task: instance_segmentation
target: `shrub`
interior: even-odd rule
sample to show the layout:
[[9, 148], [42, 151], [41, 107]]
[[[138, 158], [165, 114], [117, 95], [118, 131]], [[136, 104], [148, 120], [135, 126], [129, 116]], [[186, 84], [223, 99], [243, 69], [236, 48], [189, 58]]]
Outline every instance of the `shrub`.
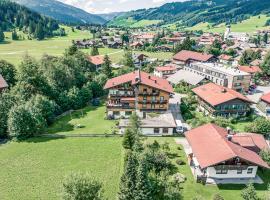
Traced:
[[179, 159], [177, 159], [176, 162], [176, 164], [180, 165], [184, 165], [185, 163], [183, 160]]

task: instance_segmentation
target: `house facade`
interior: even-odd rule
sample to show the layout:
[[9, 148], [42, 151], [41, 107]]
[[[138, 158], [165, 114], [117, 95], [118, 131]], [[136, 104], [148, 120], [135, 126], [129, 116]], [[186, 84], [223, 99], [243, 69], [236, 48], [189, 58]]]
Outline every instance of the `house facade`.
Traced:
[[210, 81], [216, 84], [235, 90], [239, 92], [248, 92], [250, 84], [251, 84], [251, 75], [248, 73], [232, 68], [228, 68], [221, 64], [209, 63], [204, 63], [196, 62], [185, 66], [184, 69], [193, 73], [198, 74], [203, 76]]
[[192, 91], [194, 92], [197, 97], [197, 98], [199, 105], [199, 109], [205, 113], [207, 115], [213, 116], [232, 117], [245, 116], [250, 110], [250, 104], [252, 104], [252, 102], [246, 97], [240, 93], [237, 92], [231, 89], [220, 86], [213, 83], [210, 83], [203, 85], [193, 89]]
[[113, 78], [107, 81], [104, 87], [104, 89], [108, 90], [107, 109], [107, 117], [115, 119], [120, 118], [127, 118], [136, 110], [138, 115], [142, 117], [149, 112], [163, 112], [168, 110], [170, 94], [173, 93], [173, 89], [167, 80], [160, 78], [138, 70], [118, 77]]
[[257, 106], [260, 110], [268, 116], [270, 116], [270, 93], [266, 93], [268, 94], [264, 94], [260, 99]]
[[[207, 124], [188, 131], [185, 135], [190, 146], [188, 154], [188, 161], [195, 179], [202, 182], [218, 184], [223, 182], [236, 184], [245, 181], [251, 181], [257, 183], [262, 183], [261, 179], [257, 177], [257, 172], [258, 168], [264, 168], [269, 169], [268, 164], [264, 161], [261, 158], [257, 153], [249, 149], [234, 141], [234, 138], [239, 136], [232, 133], [232, 132], [214, 124]], [[264, 138], [259, 138], [258, 141], [267, 145], [266, 149], [269, 148]], [[247, 138], [252, 139], [249, 135], [245, 135]], [[256, 146], [255, 142], [252, 144]]]

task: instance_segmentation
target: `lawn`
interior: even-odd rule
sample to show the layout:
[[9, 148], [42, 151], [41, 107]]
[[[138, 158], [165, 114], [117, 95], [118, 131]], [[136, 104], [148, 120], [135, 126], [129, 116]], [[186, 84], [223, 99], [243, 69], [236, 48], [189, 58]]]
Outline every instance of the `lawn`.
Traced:
[[34, 57], [38, 59], [42, 57], [42, 55], [47, 54], [57, 56], [61, 56], [66, 48], [70, 46], [72, 44], [72, 40], [87, 38], [91, 38], [92, 37], [88, 31], [84, 31], [76, 30], [73, 33], [69, 27], [65, 27], [66, 31], [68, 35], [64, 37], [55, 37], [53, 38], [40, 41], [34, 40], [25, 40], [15, 41], [11, 40], [11, 33], [5, 33], [6, 38], [7, 37], [5, 42], [0, 44], [0, 59], [4, 59], [16, 65], [18, 65], [21, 61], [22, 57], [27, 54]]
[[105, 193], [105, 197], [111, 200], [116, 199], [123, 164], [123, 151], [121, 145], [121, 138], [77, 138], [55, 139], [51, 140], [44, 138], [35, 138], [22, 142], [13, 142], [6, 144], [0, 146], [0, 163], [1, 167], [0, 180], [0, 199], [3, 200], [15, 199], [26, 200], [42, 199], [47, 200], [60, 199], [62, 187], [62, 182], [65, 176], [74, 171], [88, 172], [94, 178], [102, 182]]
[[[230, 199], [238, 200], [242, 200], [241, 195], [241, 190], [246, 186], [244, 185], [222, 185], [218, 186], [212, 185], [205, 186], [201, 184], [196, 182], [191, 172], [191, 171], [190, 167], [186, 164], [179, 166], [178, 164], [179, 172], [183, 174], [187, 177], [187, 181], [183, 184], [183, 189], [182, 193], [184, 198], [184, 200], [190, 200], [197, 196], [199, 196], [203, 198], [200, 200], [208, 200], [212, 199], [214, 195], [218, 193], [226, 200], [232, 200]], [[182, 149], [178, 151], [177, 147], [180, 146], [175, 143], [174, 138], [151, 138], [150, 141], [156, 140], [161, 144], [165, 142], [166, 140], [170, 145], [171, 151], [172, 153], [176, 153], [176, 157], [172, 158], [172, 162], [173, 160], [174, 164], [176, 159], [180, 159], [184, 160], [187, 164], [187, 159], [185, 152]], [[262, 175], [260, 172], [262, 178], [263, 176], [266, 184], [260, 185], [255, 185], [256, 189], [261, 197], [265, 197], [263, 196], [266, 195], [267, 188], [267, 184], [270, 183], [270, 171], [269, 171]]]
[[[105, 105], [101, 105], [103, 106], [89, 106], [83, 109], [72, 112], [72, 113], [58, 119], [55, 123], [50, 126], [47, 130], [48, 133], [67, 134], [98, 134], [111, 133], [112, 129], [116, 126], [116, 121], [112, 120], [106, 120], [105, 117], [106, 108]], [[77, 128], [78, 125], [80, 125], [80, 128]]]
[[[252, 33], [257, 30], [269, 29], [268, 28], [270, 27], [266, 27], [264, 26], [266, 22], [270, 17], [269, 17], [265, 15], [260, 15], [260, 17], [258, 16], [254, 16], [248, 19], [241, 22], [239, 22], [236, 24], [232, 24], [231, 26], [231, 30], [234, 32], [245, 32]], [[225, 31], [226, 27], [227, 26], [223, 23], [218, 25], [214, 27], [212, 27], [212, 25], [206, 22], [204, 23], [200, 23], [192, 27], [186, 28], [186, 30], [201, 30], [209, 32], [217, 32], [222, 33]], [[210, 30], [209, 28], [210, 26]]]

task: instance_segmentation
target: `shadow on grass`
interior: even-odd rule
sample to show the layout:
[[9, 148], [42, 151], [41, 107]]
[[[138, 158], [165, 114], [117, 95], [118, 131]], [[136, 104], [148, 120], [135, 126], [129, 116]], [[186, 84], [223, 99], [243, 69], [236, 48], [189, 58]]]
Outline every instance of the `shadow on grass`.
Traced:
[[[58, 133], [61, 132], [69, 132], [74, 130], [75, 129], [74, 125], [70, 124], [70, 122], [71, 120], [84, 118], [87, 113], [93, 111], [94, 111], [103, 106], [104, 105], [99, 105], [101, 106], [89, 106], [83, 109], [74, 111], [72, 113], [62, 117], [58, 119], [47, 129], [47, 133], [52, 134]], [[81, 128], [83, 128], [82, 126]]]
[[2, 41], [1, 43], [0, 41], [0, 45], [3, 44], [10, 44], [12, 42], [8, 41]]
[[[260, 177], [264, 182], [263, 184], [254, 184], [255, 189], [258, 191], [267, 191], [269, 183], [270, 183], [270, 170], [261, 170], [261, 168], [258, 172], [258, 174]], [[219, 189], [224, 190], [242, 190], [247, 186], [243, 184], [220, 184], [222, 185], [217, 185]]]
[[21, 143], [39, 143], [48, 142], [54, 140], [58, 140], [67, 138], [63, 136], [61, 137], [34, 137], [26, 139], [19, 140], [16, 142]]

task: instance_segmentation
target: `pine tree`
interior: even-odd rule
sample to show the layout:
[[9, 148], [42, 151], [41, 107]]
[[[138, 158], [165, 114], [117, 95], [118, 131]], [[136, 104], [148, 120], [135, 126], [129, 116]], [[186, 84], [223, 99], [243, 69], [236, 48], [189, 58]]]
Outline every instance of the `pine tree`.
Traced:
[[135, 191], [136, 191], [136, 184], [137, 170], [138, 162], [137, 158], [135, 154], [131, 152], [129, 152], [127, 156], [127, 160], [124, 173], [121, 178], [120, 187], [120, 191], [118, 195], [118, 199], [121, 200], [130, 200], [135, 199], [135, 198], [137, 195]]
[[128, 67], [135, 68], [135, 67], [132, 56], [132, 52], [131, 51], [127, 51], [124, 56], [124, 65]]
[[244, 200], [259, 200], [259, 197], [258, 197], [255, 189], [252, 183], [249, 183], [245, 189], [243, 190], [242, 191], [241, 195], [243, 199]]
[[135, 136], [132, 130], [128, 128], [128, 129], [125, 130], [125, 132], [122, 143], [123, 147], [126, 149], [132, 150], [136, 140], [135, 137]]
[[91, 56], [95, 56], [100, 54], [99, 53], [97, 46], [94, 45], [92, 48], [91, 52]]
[[146, 161], [144, 159], [142, 160], [141, 160], [139, 165], [137, 173], [137, 176], [136, 181], [137, 179], [136, 188], [136, 193], [135, 200], [150, 200], [152, 199], [151, 194], [151, 185], [149, 181], [147, 165]]
[[18, 40], [18, 36], [16, 31], [15, 29], [12, 33], [12, 40]]
[[3, 31], [2, 30], [1, 28], [0, 30], [0, 42], [3, 42], [5, 40], [5, 36]]
[[45, 36], [42, 24], [40, 23], [38, 23], [38, 24], [35, 31], [35, 38], [37, 38], [38, 40], [42, 40], [46, 37]]
[[111, 61], [108, 55], [105, 55], [104, 60], [103, 68], [103, 72], [107, 77], [108, 78], [112, 78], [113, 76], [113, 74], [111, 66]]

